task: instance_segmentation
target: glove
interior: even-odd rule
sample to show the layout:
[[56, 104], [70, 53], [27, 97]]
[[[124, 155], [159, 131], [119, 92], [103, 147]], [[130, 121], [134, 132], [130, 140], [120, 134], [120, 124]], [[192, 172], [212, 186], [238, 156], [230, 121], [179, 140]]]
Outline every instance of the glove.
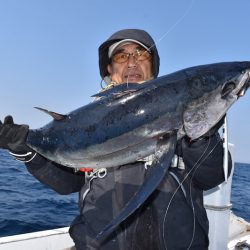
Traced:
[[17, 158], [16, 159], [24, 162], [28, 162], [32, 160], [35, 156], [36, 152], [29, 148], [26, 144], [26, 140], [29, 130], [29, 129], [28, 125], [20, 125], [14, 124], [14, 122], [12, 116], [6, 116], [3, 125], [1, 121], [0, 122], [0, 148], [9, 150], [11, 155], [12, 155]]

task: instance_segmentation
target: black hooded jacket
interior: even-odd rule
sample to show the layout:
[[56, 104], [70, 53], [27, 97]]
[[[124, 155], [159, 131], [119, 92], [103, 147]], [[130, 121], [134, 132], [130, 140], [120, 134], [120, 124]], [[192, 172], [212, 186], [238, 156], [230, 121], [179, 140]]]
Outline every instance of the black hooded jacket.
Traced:
[[216, 186], [224, 181], [223, 166], [223, 150], [222, 141], [217, 133], [210, 137], [191, 143], [185, 138], [179, 142], [178, 153], [182, 156], [186, 169], [181, 169], [177, 167], [171, 169], [158, 188], [137, 211], [118, 227], [105, 241], [99, 242], [95, 240], [96, 235], [114, 218], [129, 201], [141, 186], [147, 174], [144, 161], [109, 169], [107, 175], [102, 178], [90, 178], [86, 180], [82, 173], [75, 173], [70, 169], [49, 161], [39, 155], [31, 162], [26, 164], [30, 173], [43, 183], [61, 194], [68, 194], [74, 192], [80, 192], [80, 215], [75, 218], [70, 229], [70, 234], [74, 241], [77, 249], [128, 250], [126, 249], [156, 250], [167, 249], [172, 250], [187, 249], [190, 244], [191, 249], [203, 250], [208, 248], [208, 222], [206, 212], [203, 206], [203, 190], [207, 190]]
[[[106, 174], [98, 175], [98, 171], [87, 178], [82, 172], [76, 172], [72, 169], [54, 163], [38, 155], [30, 162], [26, 164], [28, 171], [43, 183], [61, 194], [68, 194], [74, 192], [79, 192], [79, 203], [80, 213], [71, 224], [70, 234], [74, 241], [77, 250], [95, 249], [108, 250], [160, 250], [164, 249], [173, 250], [189, 249], [198, 250], [208, 249], [208, 222], [206, 212], [203, 205], [203, 191], [214, 187], [224, 181], [223, 164], [223, 147], [219, 134], [215, 133], [209, 137], [190, 143], [186, 137], [178, 142], [177, 159], [183, 159], [184, 168], [172, 167], [158, 187], [140, 208], [123, 222], [110, 236], [103, 241], [98, 241], [94, 238], [125, 206], [143, 184], [148, 172], [148, 162], [141, 161], [130, 164], [108, 169]], [[156, 46], [151, 36], [146, 31], [135, 29], [127, 29], [116, 32], [99, 47], [99, 58], [100, 74], [102, 78], [108, 75], [107, 66], [109, 64], [108, 53], [109, 46], [115, 42], [125, 39], [134, 39], [146, 45], [152, 51], [154, 77], [158, 77], [160, 61]]]

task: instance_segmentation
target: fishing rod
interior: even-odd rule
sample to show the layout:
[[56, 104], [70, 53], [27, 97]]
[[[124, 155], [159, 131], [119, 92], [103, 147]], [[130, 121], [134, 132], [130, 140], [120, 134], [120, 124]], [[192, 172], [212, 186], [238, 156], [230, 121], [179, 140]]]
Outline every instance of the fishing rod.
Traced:
[[225, 182], [227, 182], [228, 178], [228, 128], [227, 117], [225, 114], [224, 123], [222, 129], [223, 145], [224, 152], [223, 157], [223, 168], [224, 172]]

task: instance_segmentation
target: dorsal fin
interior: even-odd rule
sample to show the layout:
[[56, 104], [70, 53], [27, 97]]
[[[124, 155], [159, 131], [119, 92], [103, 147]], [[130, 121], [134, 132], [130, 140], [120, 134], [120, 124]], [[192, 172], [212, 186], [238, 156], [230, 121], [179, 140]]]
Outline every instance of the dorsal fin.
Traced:
[[38, 107], [33, 107], [44, 112], [50, 115], [54, 119], [57, 121], [61, 121], [67, 118], [67, 115], [63, 115], [52, 111], [49, 111], [45, 109]]

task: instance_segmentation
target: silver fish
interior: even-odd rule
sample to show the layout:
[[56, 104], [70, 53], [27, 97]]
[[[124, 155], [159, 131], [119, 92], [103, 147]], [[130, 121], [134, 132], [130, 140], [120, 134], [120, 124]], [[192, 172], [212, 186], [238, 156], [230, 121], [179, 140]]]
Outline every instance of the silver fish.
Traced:
[[79, 169], [84, 167], [93, 168], [114, 167], [130, 163], [150, 155], [154, 153], [154, 159], [147, 178], [142, 186], [118, 215], [105, 227], [97, 234], [96, 239], [101, 240], [112, 232], [116, 227], [136, 210], [149, 196], [157, 187], [166, 174], [174, 153], [177, 140], [186, 135], [192, 139], [197, 139], [211, 129], [226, 113], [232, 104], [245, 94], [250, 85], [250, 62], [228, 62], [192, 67], [153, 80], [143, 84], [126, 84], [108, 90], [96, 95], [99, 99], [66, 115], [61, 115], [51, 111], [43, 110], [53, 116], [55, 120], [38, 130], [30, 130], [27, 140], [28, 145], [40, 154], [53, 161], [66, 166]]
[[29, 146], [42, 155], [53, 161], [66, 166], [79, 169], [85, 167], [91, 168], [114, 167], [136, 161], [154, 153], [157, 149], [157, 144], [160, 138], [166, 134], [175, 132], [179, 138], [186, 135], [192, 139], [196, 139], [204, 134], [220, 120], [230, 107], [246, 90], [249, 86], [249, 78], [250, 62], [230, 62], [228, 63], [220, 63], [194, 67], [182, 70], [153, 80], [137, 86], [123, 84], [124, 89], [120, 91], [121, 86], [115, 87], [104, 96], [104, 92], [100, 93], [100, 99], [76, 110], [66, 115], [61, 115], [51, 112], [56, 119], [40, 129], [30, 130], [27, 141]]

